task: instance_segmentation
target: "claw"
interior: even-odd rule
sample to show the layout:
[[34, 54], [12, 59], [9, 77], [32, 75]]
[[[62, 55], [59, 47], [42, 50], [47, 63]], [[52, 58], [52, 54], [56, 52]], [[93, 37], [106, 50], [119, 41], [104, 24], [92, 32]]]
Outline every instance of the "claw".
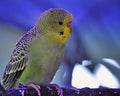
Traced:
[[28, 87], [32, 87], [33, 88], [37, 91], [38, 95], [39, 96], [41, 96], [40, 89], [41, 89], [39, 85], [33, 84], [29, 84]]
[[19, 83], [18, 87], [21, 88], [27, 87], [23, 84], [21, 83], [20, 83]]
[[63, 91], [61, 87], [56, 84], [50, 84], [46, 87], [51, 88], [49, 87], [54, 87], [56, 89], [59, 96], [63, 96]]

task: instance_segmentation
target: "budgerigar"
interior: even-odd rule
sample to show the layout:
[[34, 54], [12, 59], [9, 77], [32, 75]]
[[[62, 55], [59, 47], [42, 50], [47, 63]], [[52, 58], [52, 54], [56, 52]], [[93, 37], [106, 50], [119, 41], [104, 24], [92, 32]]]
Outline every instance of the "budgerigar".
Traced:
[[71, 27], [71, 23], [73, 18], [71, 14], [67, 11], [63, 9], [59, 8], [51, 8], [41, 14], [40, 17], [34, 27], [31, 29], [19, 39], [14, 50], [6, 67], [4, 71], [3, 77], [1, 82], [3, 86], [5, 89], [9, 89], [15, 86], [17, 84], [16, 83], [20, 82], [24, 84], [33, 83], [45, 85], [49, 84], [53, 78], [60, 65], [64, 55], [65, 46], [66, 42], [69, 38], [71, 34], [72, 29]]

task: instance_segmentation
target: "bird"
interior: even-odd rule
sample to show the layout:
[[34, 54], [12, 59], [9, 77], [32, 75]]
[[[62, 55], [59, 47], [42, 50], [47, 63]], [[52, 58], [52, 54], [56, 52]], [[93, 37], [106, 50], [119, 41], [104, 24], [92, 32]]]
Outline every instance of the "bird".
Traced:
[[64, 56], [65, 50], [65, 46], [67, 42], [71, 35], [72, 31], [72, 25], [73, 17], [71, 13], [64, 9], [60, 8], [50, 8], [42, 13], [39, 18], [38, 20], [33, 27], [20, 38], [17, 42], [11, 56], [9, 61], [5, 68], [1, 82], [2, 86], [7, 90], [11, 88], [13, 88], [20, 82], [24, 84], [28, 84], [32, 83], [44, 85], [44, 86], [50, 83], [54, 76], [56, 72], [59, 68], [61, 64], [62, 60]]

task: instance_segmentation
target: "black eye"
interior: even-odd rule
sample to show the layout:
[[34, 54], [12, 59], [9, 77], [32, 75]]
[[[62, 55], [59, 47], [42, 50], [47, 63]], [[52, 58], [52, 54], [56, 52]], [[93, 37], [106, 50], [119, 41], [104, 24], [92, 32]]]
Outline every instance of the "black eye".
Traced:
[[65, 33], [62, 31], [60, 31], [59, 34], [62, 35]]
[[60, 21], [59, 24], [60, 25], [62, 25], [64, 23]]

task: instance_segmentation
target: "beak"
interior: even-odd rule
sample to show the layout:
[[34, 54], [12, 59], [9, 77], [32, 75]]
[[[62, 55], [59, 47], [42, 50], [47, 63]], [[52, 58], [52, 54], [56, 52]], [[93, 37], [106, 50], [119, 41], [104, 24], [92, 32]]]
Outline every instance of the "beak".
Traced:
[[72, 31], [72, 22], [69, 22], [67, 25], [70, 30], [71, 33]]

